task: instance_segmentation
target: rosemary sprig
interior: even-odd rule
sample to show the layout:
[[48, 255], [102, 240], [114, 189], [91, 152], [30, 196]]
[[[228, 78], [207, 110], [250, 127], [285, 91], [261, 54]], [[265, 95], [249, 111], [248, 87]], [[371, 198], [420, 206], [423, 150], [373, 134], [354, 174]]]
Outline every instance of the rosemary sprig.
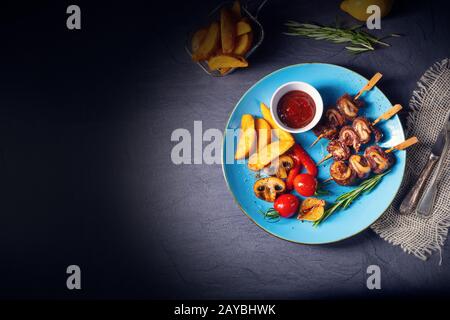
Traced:
[[[288, 32], [284, 33], [287, 35], [298, 36], [303, 36], [315, 39], [316, 40], [324, 40], [336, 43], [351, 43], [345, 47], [349, 52], [356, 54], [369, 51], [372, 51], [376, 49], [375, 45], [390, 46], [389, 44], [374, 36], [366, 32], [359, 30], [363, 25], [356, 25], [348, 28], [340, 27], [336, 23], [336, 26], [322, 26], [317, 24], [307, 23], [300, 23], [293, 21], [289, 21], [284, 24], [288, 27]], [[400, 36], [395, 34], [383, 37], [383, 39], [394, 36]]]
[[379, 174], [374, 176], [368, 179], [361, 183], [358, 187], [351, 191], [347, 192], [343, 194], [338, 197], [333, 205], [326, 209], [322, 217], [318, 220], [314, 222], [313, 226], [317, 226], [328, 218], [332, 214], [339, 209], [344, 209], [348, 208], [353, 201], [357, 198], [363, 194], [368, 193], [373, 190], [373, 189], [389, 171]]
[[331, 193], [328, 190], [324, 189], [324, 187], [323, 186], [319, 184], [314, 194], [316, 196], [321, 196], [328, 195]]
[[280, 216], [278, 212], [273, 208], [269, 208], [266, 212], [263, 212], [264, 216], [264, 218], [270, 221], [271, 222], [276, 222], [280, 220]]

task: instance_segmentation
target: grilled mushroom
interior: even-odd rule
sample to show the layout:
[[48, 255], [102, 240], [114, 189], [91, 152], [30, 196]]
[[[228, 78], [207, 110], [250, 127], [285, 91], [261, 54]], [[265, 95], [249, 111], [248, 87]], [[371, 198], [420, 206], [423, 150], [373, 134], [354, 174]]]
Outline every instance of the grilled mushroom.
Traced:
[[329, 108], [326, 113], [326, 114], [327, 123], [335, 127], [340, 127], [344, 125], [345, 123], [345, 117], [335, 108]]
[[347, 145], [345, 145], [342, 141], [338, 140], [331, 140], [327, 147], [327, 151], [332, 155], [335, 160], [347, 160], [350, 156], [350, 150]]
[[361, 143], [360, 139], [357, 133], [355, 132], [351, 126], [345, 126], [341, 128], [339, 135], [339, 140], [341, 140], [344, 144], [348, 146], [352, 146], [357, 153], [360, 149]]
[[255, 195], [259, 198], [266, 201], [270, 202], [274, 202], [277, 197], [285, 191], [286, 187], [284, 181], [278, 178], [274, 177], [269, 177], [267, 178], [263, 178], [256, 181], [253, 188]]
[[337, 184], [342, 185], [351, 185], [355, 183], [356, 179], [356, 173], [343, 161], [335, 161], [330, 167], [330, 174], [333, 179]]
[[382, 149], [378, 146], [371, 146], [366, 149], [364, 155], [367, 160], [368, 161], [373, 172], [377, 174], [383, 173], [387, 170], [394, 164], [395, 160], [391, 153], [387, 153]]
[[349, 159], [349, 165], [360, 179], [364, 179], [368, 177], [371, 171], [371, 169], [370, 165], [367, 160], [363, 156], [359, 155], [351, 155]]
[[359, 108], [363, 106], [363, 102], [359, 100], [353, 100], [351, 96], [349, 94], [345, 94], [337, 100], [337, 107], [340, 112], [346, 119], [351, 121], [356, 118], [359, 110]]
[[264, 173], [271, 176], [275, 175], [279, 178], [283, 179], [287, 178], [287, 175], [290, 170], [294, 167], [294, 162], [292, 158], [286, 155], [281, 155], [278, 160], [272, 161], [272, 163], [267, 167], [263, 169]]

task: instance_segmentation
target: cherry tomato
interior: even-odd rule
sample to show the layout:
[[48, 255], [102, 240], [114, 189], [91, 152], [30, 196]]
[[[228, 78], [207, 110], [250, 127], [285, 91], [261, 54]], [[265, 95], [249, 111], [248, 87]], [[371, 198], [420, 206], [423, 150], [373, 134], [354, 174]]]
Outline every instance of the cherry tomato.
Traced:
[[298, 211], [299, 203], [300, 203], [298, 198], [294, 195], [290, 194], [283, 194], [276, 199], [274, 205], [274, 209], [279, 213], [281, 217], [288, 218], [297, 213]]
[[318, 183], [315, 177], [309, 174], [298, 174], [294, 179], [294, 187], [297, 192], [301, 195], [305, 197], [310, 197], [314, 195], [317, 189]]

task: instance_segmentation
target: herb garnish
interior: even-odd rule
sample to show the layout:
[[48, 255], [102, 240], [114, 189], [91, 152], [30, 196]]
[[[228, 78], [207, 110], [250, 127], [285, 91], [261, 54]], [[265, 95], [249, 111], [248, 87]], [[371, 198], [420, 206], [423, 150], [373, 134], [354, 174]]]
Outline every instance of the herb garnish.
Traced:
[[313, 226], [317, 226], [326, 219], [337, 210], [343, 208], [341, 209], [346, 209], [353, 201], [361, 195], [370, 192], [381, 180], [385, 175], [389, 173], [389, 170], [387, 172], [380, 174], [374, 176], [362, 182], [358, 187], [351, 191], [347, 192], [343, 194], [338, 197], [333, 205], [326, 209], [322, 217], [318, 220], [314, 222]]
[[264, 218], [270, 221], [271, 222], [276, 222], [280, 220], [280, 216], [278, 212], [273, 208], [269, 208], [265, 213], [264, 211]]
[[[300, 23], [293, 21], [289, 21], [284, 24], [288, 27], [288, 32], [284, 33], [287, 35], [298, 36], [303, 36], [315, 39], [316, 40], [326, 40], [335, 43], [351, 43], [351, 45], [345, 47], [349, 52], [357, 54], [363, 52], [372, 51], [376, 49], [375, 45], [390, 46], [388, 43], [381, 41], [382, 38], [378, 38], [366, 32], [359, 30], [363, 25], [357, 25], [347, 28], [341, 27], [336, 24], [336, 26], [326, 26], [310, 23]], [[391, 37], [398, 37], [401, 35], [395, 34], [391, 34], [383, 38]]]

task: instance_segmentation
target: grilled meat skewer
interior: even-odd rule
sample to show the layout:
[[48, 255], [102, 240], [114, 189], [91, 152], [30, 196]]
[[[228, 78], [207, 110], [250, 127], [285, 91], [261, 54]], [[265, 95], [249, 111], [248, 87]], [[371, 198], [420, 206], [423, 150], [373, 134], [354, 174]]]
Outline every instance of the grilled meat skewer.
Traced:
[[342, 160], [335, 161], [330, 167], [330, 173], [331, 177], [323, 182], [322, 183], [333, 180], [340, 185], [350, 185], [355, 183], [358, 177], [361, 180], [365, 179], [370, 175], [370, 171], [376, 174], [380, 174], [390, 169], [395, 163], [395, 159], [391, 153], [392, 151], [399, 150], [403, 150], [413, 145], [419, 141], [416, 137], [411, 137], [403, 142], [387, 150], [384, 150], [377, 145], [369, 146], [365, 151], [364, 155], [352, 155], [349, 159], [348, 163]]
[[370, 175], [371, 171], [371, 167], [369, 163], [365, 157], [361, 155], [351, 155], [349, 159], [349, 165], [355, 172], [359, 179], [365, 179]]
[[355, 172], [346, 162], [341, 160], [342, 161], [335, 161], [330, 167], [330, 174], [332, 178], [337, 184], [346, 186], [347, 185], [352, 185], [356, 182], [357, 178], [357, 176]]
[[327, 148], [327, 151], [332, 155], [335, 160], [346, 160], [350, 157], [351, 153], [351, 152], [348, 146], [341, 141], [339, 140], [331, 140]]
[[[336, 129], [345, 124], [345, 119], [353, 120], [357, 115], [359, 108], [363, 106], [363, 102], [358, 100], [361, 95], [365, 92], [371, 90], [382, 77], [382, 73], [376, 73], [368, 82], [358, 93], [352, 100], [351, 96], [347, 93], [345, 94], [337, 100], [337, 104], [338, 110], [331, 108], [333, 114], [329, 115], [327, 111], [326, 120], [323, 122], [322, 127], [323, 129], [327, 125], [337, 127]], [[318, 136], [316, 140], [311, 144], [311, 147], [315, 145], [319, 141], [323, 138], [328, 138], [325, 132], [323, 135], [319, 127], [314, 133]], [[330, 122], [330, 116], [334, 116], [339, 117], [339, 119], [334, 119]], [[338, 113], [333, 113], [336, 111]]]
[[353, 121], [357, 116], [359, 109], [364, 106], [363, 102], [359, 100], [355, 100], [347, 93], [338, 99], [337, 103], [337, 107], [342, 116], [344, 116], [346, 120]]
[[[358, 117], [354, 119], [352, 127], [354, 132], [356, 133], [359, 138], [361, 144], [367, 143], [370, 139], [370, 135], [373, 134], [375, 142], [379, 142], [382, 138], [382, 133], [379, 129], [374, 126], [382, 120], [387, 120], [397, 113], [402, 109], [402, 105], [396, 104], [370, 124], [368, 119], [364, 117]], [[332, 157], [332, 154], [328, 154], [328, 155], [318, 162], [318, 165], [324, 162]], [[351, 135], [349, 131], [347, 134]], [[340, 159], [334, 159], [337, 160], [342, 160]]]
[[361, 141], [358, 135], [353, 129], [351, 126], [345, 126], [343, 127], [342, 127], [339, 133], [339, 140], [343, 142], [344, 144], [348, 146], [352, 146], [355, 151], [359, 152], [361, 145]]
[[356, 118], [355, 118], [352, 124], [352, 127], [359, 137], [360, 139], [361, 144], [365, 144], [369, 142], [371, 138], [371, 133], [372, 135], [373, 133], [375, 142], [379, 142], [382, 138], [383, 136], [382, 132], [371, 124], [367, 118], [361, 116]]
[[395, 163], [395, 159], [391, 153], [387, 153], [380, 147], [375, 145], [367, 148], [364, 153], [364, 157], [366, 158], [370, 165], [371, 169], [375, 174], [379, 174], [384, 172], [390, 168]]

